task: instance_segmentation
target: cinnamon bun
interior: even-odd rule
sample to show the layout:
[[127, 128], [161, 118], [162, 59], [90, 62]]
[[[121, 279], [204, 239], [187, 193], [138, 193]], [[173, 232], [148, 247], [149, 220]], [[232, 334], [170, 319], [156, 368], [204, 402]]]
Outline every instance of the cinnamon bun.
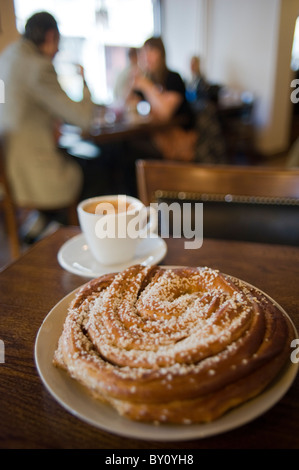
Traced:
[[275, 378], [290, 356], [290, 343], [296, 334], [287, 316], [262, 293], [254, 288], [212, 269], [187, 267], [174, 268], [150, 267], [135, 265], [119, 273], [108, 274], [92, 280], [79, 290], [69, 309], [53, 361], [56, 366], [64, 369], [98, 399], [110, 404], [123, 416], [134, 420], [163, 423], [196, 423], [212, 421], [231, 409], [257, 395]]

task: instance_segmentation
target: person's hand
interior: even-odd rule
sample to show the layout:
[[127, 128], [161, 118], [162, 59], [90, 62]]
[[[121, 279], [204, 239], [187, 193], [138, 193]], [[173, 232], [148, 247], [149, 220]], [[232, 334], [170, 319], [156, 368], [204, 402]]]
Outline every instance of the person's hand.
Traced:
[[77, 71], [79, 74], [80, 75], [84, 78], [84, 69], [82, 65], [78, 64], [76, 64]]
[[137, 73], [134, 77], [133, 88], [142, 92], [145, 93], [153, 86], [153, 83], [146, 77], [142, 74], [141, 73]]
[[85, 75], [83, 66], [80, 64], [76, 64], [76, 68], [78, 73], [82, 78], [83, 79], [83, 83], [86, 83], [85, 79]]

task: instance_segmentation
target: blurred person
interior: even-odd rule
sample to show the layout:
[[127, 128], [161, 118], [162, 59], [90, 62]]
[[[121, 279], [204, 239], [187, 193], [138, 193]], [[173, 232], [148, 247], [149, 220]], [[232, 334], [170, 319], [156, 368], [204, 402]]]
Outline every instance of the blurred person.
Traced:
[[137, 72], [135, 78], [133, 86], [133, 93], [138, 95], [150, 104], [152, 118], [163, 122], [174, 121], [170, 128], [155, 133], [149, 138], [136, 140], [130, 145], [127, 160], [132, 162], [127, 164], [127, 171], [131, 170], [131, 181], [135, 174], [135, 163], [137, 159], [163, 159], [205, 163], [226, 163], [226, 150], [221, 127], [213, 104], [208, 100], [203, 100], [205, 104], [199, 112], [187, 101], [185, 84], [179, 73], [168, 68], [164, 43], [160, 37], [152, 37], [145, 41], [140, 53], [139, 63], [143, 73]]
[[141, 55], [141, 66], [143, 73], [137, 72], [134, 80], [133, 91], [140, 95], [140, 99], [144, 99], [150, 104], [151, 114], [154, 119], [163, 122], [174, 119], [178, 122], [170, 129], [158, 132], [152, 137], [152, 151], [156, 158], [165, 158], [177, 160], [194, 160], [196, 139], [195, 118], [194, 114], [186, 99], [185, 92], [185, 85], [179, 73], [168, 68], [166, 61], [166, 53], [163, 41], [160, 37], [151, 37], [143, 44]]
[[115, 85], [114, 90], [114, 96], [115, 100], [121, 102], [125, 103], [127, 99], [130, 92], [131, 86], [132, 81], [134, 78], [135, 73], [138, 66], [138, 48], [131, 47], [128, 51], [128, 58], [129, 62], [125, 69], [121, 71], [119, 75], [117, 76]]
[[195, 160], [202, 163], [210, 163], [214, 164], [221, 163], [227, 163], [226, 147], [222, 129], [217, 110], [217, 99], [213, 96], [218, 87], [214, 85], [210, 85], [202, 73], [200, 57], [196, 55], [191, 57], [190, 64], [191, 77], [190, 81], [186, 83], [186, 97], [192, 108], [196, 114], [197, 127], [198, 131], [198, 138], [196, 148]]
[[[122, 173], [130, 194], [137, 196], [136, 170], [135, 166], [138, 159], [163, 159], [192, 161], [194, 159], [197, 137], [194, 114], [185, 96], [185, 85], [179, 73], [168, 68], [166, 61], [166, 54], [164, 44], [160, 37], [151, 37], [145, 41], [138, 54], [138, 65], [127, 102], [129, 104], [131, 99], [134, 106], [137, 100], [141, 102], [145, 101], [150, 108], [150, 118], [155, 122], [161, 122], [161, 130], [134, 139], [126, 143], [126, 154], [122, 161]], [[169, 122], [170, 126], [163, 126]]]
[[53, 64], [53, 60], [59, 48], [60, 33], [55, 18], [47, 12], [40, 12], [35, 14], [27, 21], [24, 34], [14, 43], [8, 46], [0, 56], [0, 78], [5, 82], [5, 103], [0, 106], [0, 131], [5, 137], [8, 176], [17, 204], [44, 209], [64, 208], [79, 198], [83, 187], [83, 172], [76, 162], [59, 151], [57, 147], [57, 132], [58, 124], [65, 121], [84, 129], [88, 129], [92, 121], [94, 106], [81, 69], [84, 86], [82, 102], [75, 102], [70, 99], [60, 86]]
[[190, 64], [191, 78], [186, 84], [186, 96], [188, 101], [192, 103], [196, 103], [208, 99], [209, 86], [207, 82], [202, 73], [200, 65], [200, 57], [195, 55], [191, 57]]
[[169, 69], [166, 62], [166, 53], [163, 41], [160, 37], [152, 37], [145, 41], [141, 54], [141, 67], [144, 73], [137, 72], [134, 83], [134, 89], [141, 93], [150, 104], [152, 115], [158, 119], [163, 120], [168, 120], [175, 116], [179, 116], [184, 117], [183, 127], [190, 128], [194, 125], [194, 116], [191, 109], [186, 101], [185, 94], [185, 85], [181, 77], [178, 72]]

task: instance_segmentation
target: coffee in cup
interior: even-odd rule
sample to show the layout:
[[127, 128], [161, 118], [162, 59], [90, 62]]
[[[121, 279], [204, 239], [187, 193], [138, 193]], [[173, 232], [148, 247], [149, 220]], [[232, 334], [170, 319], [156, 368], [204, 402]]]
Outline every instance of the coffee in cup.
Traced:
[[154, 234], [158, 224], [157, 211], [151, 207], [145, 207], [141, 201], [134, 197], [123, 195], [112, 195], [91, 198], [80, 202], [77, 209], [80, 226], [88, 244], [91, 252], [95, 259], [102, 264], [106, 265], [121, 264], [129, 261], [133, 259], [139, 242], [144, 238]]
[[117, 213], [127, 211], [130, 205], [130, 203], [121, 199], [119, 202], [114, 200], [115, 199], [104, 199], [100, 201], [97, 198], [97, 200], [85, 203], [87, 204], [83, 206], [84, 211], [85, 211], [92, 214], [100, 214], [105, 215], [109, 213]]

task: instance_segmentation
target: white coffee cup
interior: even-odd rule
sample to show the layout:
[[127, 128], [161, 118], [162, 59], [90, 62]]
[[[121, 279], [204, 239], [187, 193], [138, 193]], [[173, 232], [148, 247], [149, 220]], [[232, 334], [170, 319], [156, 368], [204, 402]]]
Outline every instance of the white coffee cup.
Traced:
[[158, 223], [158, 218], [157, 211], [152, 207], [145, 207], [143, 203], [138, 199], [127, 195], [105, 195], [84, 200], [79, 203], [77, 209], [80, 226], [92, 254], [97, 261], [105, 265], [112, 265], [125, 263], [133, 259], [138, 245], [142, 239], [150, 236], [156, 231]]

